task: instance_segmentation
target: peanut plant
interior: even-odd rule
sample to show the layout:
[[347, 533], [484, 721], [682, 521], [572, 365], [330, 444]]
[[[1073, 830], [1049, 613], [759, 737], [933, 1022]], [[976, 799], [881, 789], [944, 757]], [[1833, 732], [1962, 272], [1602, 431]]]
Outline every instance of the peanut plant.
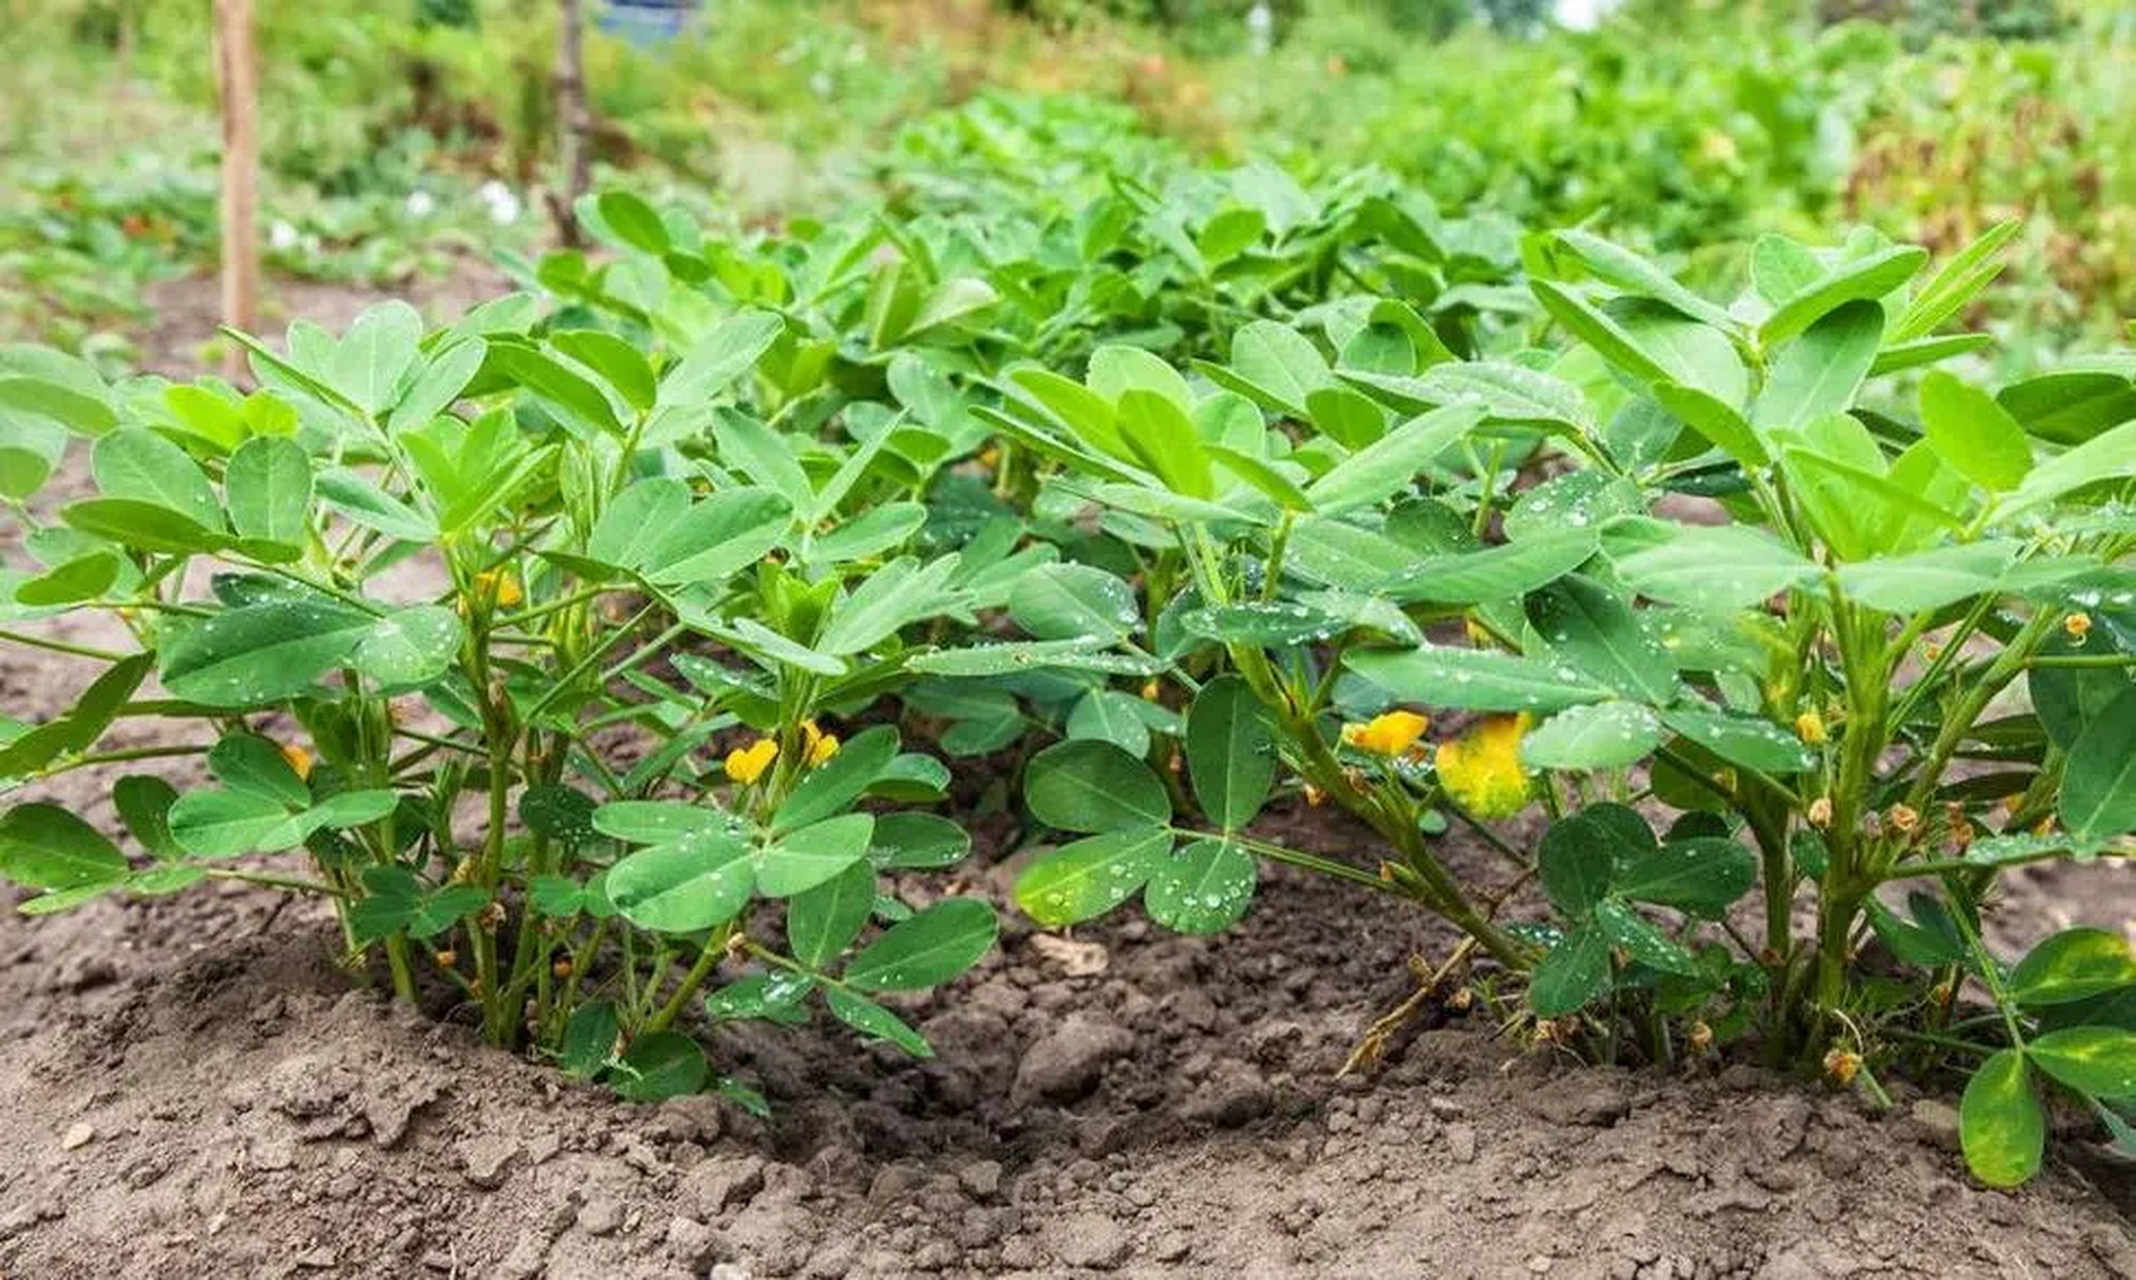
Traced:
[[[25, 565], [0, 572], [0, 645], [94, 669], [75, 709], [39, 725], [0, 721], [0, 778], [13, 791], [77, 769], [109, 769], [125, 840], [36, 798], [0, 816], [0, 869], [36, 913], [235, 878], [317, 895], [334, 905], [345, 955], [413, 1002], [442, 987], [490, 1038], [645, 1099], [720, 1087], [702, 1039], [733, 1019], [798, 1022], [815, 999], [861, 1035], [927, 1053], [893, 996], [949, 983], [993, 946], [994, 908], [926, 881], [965, 862], [974, 810], [1011, 806], [1046, 843], [1012, 893], [1040, 926], [1070, 927], [1139, 899], [1162, 926], [1213, 935], [1248, 912], [1267, 860], [1414, 904], [1463, 936], [1409, 1004], [1478, 991], [1501, 1024], [1599, 1058], [1665, 1062], [1735, 1051], [1878, 1093], [1880, 1076], [1963, 1074], [1966, 1158], [1985, 1182], [2020, 1183], [2041, 1163], [2048, 1091], [2075, 1097], [2126, 1147], [2136, 1082], [2136, 956], [2111, 932], [2065, 930], [2009, 966], [1982, 939], [2001, 872], [2030, 862], [2126, 857], [2136, 820], [2136, 596], [2126, 499], [2136, 472], [2136, 363], [2115, 353], [1987, 391], [1955, 373], [1989, 339], [1945, 331], [1996, 276], [2004, 227], [1927, 272], [1928, 252], [1862, 232], [1826, 250], [1771, 236], [1751, 247], [1743, 294], [1718, 304], [1645, 259], [1581, 230], [1520, 239], [1490, 217], [1447, 218], [1378, 173], [1303, 184], [1281, 169], [1107, 169], [1107, 120], [1062, 121], [1059, 135], [981, 111], [904, 141], [897, 213], [736, 233], [612, 190], [576, 211], [599, 249], [510, 263], [526, 287], [437, 330], [390, 304], [336, 335], [299, 323], [277, 348], [240, 334], [257, 387], [103, 378], [50, 351], [0, 352], [0, 491], [20, 519]], [[1377, 847], [1335, 857], [1263, 839], [1256, 822], [1278, 800], [1353, 814]], [[53, 634], [58, 612], [101, 614], [111, 641]], [[102, 747], [114, 724], [161, 723], [154, 747]], [[946, 758], [983, 761], [980, 795], [957, 794]], [[92, 495], [44, 492], [85, 454]]]

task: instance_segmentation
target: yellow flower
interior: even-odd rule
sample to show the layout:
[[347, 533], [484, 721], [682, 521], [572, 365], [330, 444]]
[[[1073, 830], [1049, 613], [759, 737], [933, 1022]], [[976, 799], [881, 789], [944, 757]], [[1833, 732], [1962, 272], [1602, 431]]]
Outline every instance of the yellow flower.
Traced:
[[498, 569], [481, 571], [475, 574], [472, 582], [476, 598], [493, 608], [511, 608], [523, 602], [524, 592], [517, 578], [507, 570]]
[[1382, 714], [1365, 724], [1347, 723], [1342, 730], [1342, 742], [1363, 751], [1390, 757], [1400, 756], [1411, 750], [1429, 727], [1429, 721], [1425, 716], [1406, 710], [1396, 710]]
[[813, 720], [803, 721], [802, 727], [804, 734], [807, 762], [811, 767], [823, 765], [839, 751], [840, 742], [836, 735], [823, 732]]
[[774, 739], [763, 736], [747, 747], [731, 751], [725, 758], [725, 772], [729, 778], [744, 785], [755, 783], [770, 766], [778, 754], [778, 744]]
[[1802, 712], [1795, 722], [1795, 727], [1799, 738], [1805, 743], [1812, 746], [1822, 745], [1828, 741], [1827, 728], [1823, 719], [1815, 710]]
[[303, 747], [295, 743], [287, 743], [280, 746], [280, 753], [300, 780], [308, 781], [313, 767], [313, 760], [309, 752]]
[[1818, 796], [1811, 802], [1806, 815], [1808, 823], [1814, 828], [1821, 829], [1829, 827], [1833, 816], [1833, 803], [1829, 796]]
[[1826, 1076], [1842, 1088], [1852, 1083], [1862, 1067], [1862, 1059], [1860, 1055], [1842, 1048], [1834, 1047], [1825, 1057], [1823, 1065]]
[[2081, 642], [2087, 637], [2091, 629], [2092, 621], [2087, 613], [2075, 612], [2066, 616], [2063, 621], [2063, 628], [2069, 636]]
[[1439, 781], [1448, 795], [1467, 812], [1479, 818], [1507, 818], [1520, 811], [1528, 801], [1531, 778], [1519, 760], [1520, 745], [1532, 721], [1528, 714], [1487, 716], [1461, 738], [1439, 746], [1436, 764]]

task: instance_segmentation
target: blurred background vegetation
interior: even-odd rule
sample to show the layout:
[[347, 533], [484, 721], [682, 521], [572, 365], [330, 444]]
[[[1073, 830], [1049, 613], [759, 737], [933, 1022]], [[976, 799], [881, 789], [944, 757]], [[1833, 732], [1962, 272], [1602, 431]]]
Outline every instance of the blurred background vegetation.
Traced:
[[[2021, 249], [1986, 318], [2005, 334], [2015, 360], [2034, 364], [2136, 311], [2136, 4], [2112, 0], [962, 0], [704, 0], [674, 38], [654, 38], [664, 5], [587, 2], [595, 21], [586, 46], [598, 172], [740, 228], [837, 215], [873, 201], [927, 201], [966, 164], [1029, 173], [1034, 186], [1100, 182], [1110, 167], [1160, 175], [1169, 159], [1270, 160], [1311, 181], [1367, 166], [1391, 171], [1470, 224], [1519, 233], [1585, 222], [1666, 257], [1695, 281], [1765, 230], [1830, 242], [1855, 222], [1947, 252], [2006, 216], [2026, 220]], [[528, 252], [546, 241], [558, 128], [550, 83], [558, 8], [548, 0], [382, 0], [369, 6], [261, 5], [266, 255], [277, 276], [386, 287]], [[120, 363], [151, 316], [150, 287], [205, 272], [215, 260], [215, 92], [206, 0], [0, 0], [8, 76], [0, 84], [0, 339], [41, 338]]]

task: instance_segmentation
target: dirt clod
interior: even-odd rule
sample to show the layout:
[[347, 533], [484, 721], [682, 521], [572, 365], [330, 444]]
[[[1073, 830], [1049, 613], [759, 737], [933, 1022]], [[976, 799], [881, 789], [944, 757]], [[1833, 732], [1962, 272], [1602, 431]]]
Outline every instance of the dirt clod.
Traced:
[[1028, 1047], [1017, 1067], [1014, 1092], [1019, 1098], [1075, 1101], [1093, 1091], [1106, 1064], [1129, 1053], [1135, 1046], [1134, 1036], [1101, 1015], [1078, 1013]]

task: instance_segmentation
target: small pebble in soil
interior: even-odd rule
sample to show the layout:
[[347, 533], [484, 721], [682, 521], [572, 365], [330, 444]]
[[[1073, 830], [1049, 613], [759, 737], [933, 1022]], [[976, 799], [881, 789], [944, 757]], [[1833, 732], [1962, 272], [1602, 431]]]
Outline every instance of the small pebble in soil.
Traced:
[[979, 1199], [990, 1199], [999, 1193], [1003, 1175], [1003, 1166], [996, 1160], [979, 1160], [965, 1166], [958, 1173], [959, 1182], [968, 1193]]
[[706, 1218], [716, 1217], [731, 1206], [746, 1203], [764, 1187], [765, 1167], [763, 1158], [753, 1155], [737, 1155], [709, 1159], [692, 1168], [682, 1179], [682, 1199]]
[[93, 1126], [85, 1122], [77, 1122], [66, 1129], [60, 1138], [60, 1147], [66, 1151], [75, 1151], [87, 1145], [95, 1139], [97, 1135]]
[[504, 1184], [514, 1163], [522, 1153], [521, 1145], [517, 1139], [508, 1135], [483, 1135], [461, 1141], [458, 1148], [464, 1176], [471, 1185], [484, 1190], [495, 1190]]
[[1057, 1261], [1066, 1266], [1111, 1271], [1123, 1264], [1133, 1253], [1133, 1245], [1125, 1230], [1113, 1219], [1094, 1213], [1077, 1213], [1048, 1225], [1043, 1232], [1044, 1245]]
[[1105, 1017], [1080, 1013], [1070, 1016], [1055, 1030], [1033, 1043], [1024, 1053], [1017, 1070], [1012, 1093], [1018, 1099], [1044, 1098], [1059, 1101], [1075, 1101], [1095, 1089], [1105, 1065], [1133, 1050], [1133, 1036]]

